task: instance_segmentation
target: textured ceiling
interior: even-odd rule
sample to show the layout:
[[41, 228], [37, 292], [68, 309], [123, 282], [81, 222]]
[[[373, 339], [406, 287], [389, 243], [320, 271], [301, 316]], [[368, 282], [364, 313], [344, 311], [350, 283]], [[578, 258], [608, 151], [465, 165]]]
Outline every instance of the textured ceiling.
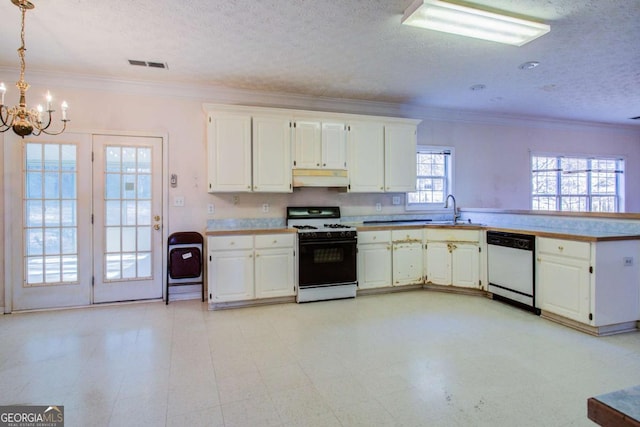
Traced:
[[[636, 125], [640, 126], [640, 121], [628, 119], [640, 115], [640, 0], [474, 0], [478, 4], [536, 18], [551, 25], [551, 33], [524, 46], [516, 47], [399, 25], [403, 13], [413, 0], [108, 0], [33, 0], [37, 8], [27, 13], [27, 82], [30, 69], [121, 79], [187, 83], [316, 96], [394, 102], [446, 108]], [[8, 0], [0, 0], [0, 39], [0, 67], [18, 67], [19, 10]], [[167, 62], [168, 70], [129, 66], [127, 59]], [[525, 61], [540, 61], [540, 66], [530, 71], [517, 68]], [[18, 74], [0, 75], [10, 89]], [[477, 84], [487, 85], [485, 90], [471, 91], [470, 87]]]

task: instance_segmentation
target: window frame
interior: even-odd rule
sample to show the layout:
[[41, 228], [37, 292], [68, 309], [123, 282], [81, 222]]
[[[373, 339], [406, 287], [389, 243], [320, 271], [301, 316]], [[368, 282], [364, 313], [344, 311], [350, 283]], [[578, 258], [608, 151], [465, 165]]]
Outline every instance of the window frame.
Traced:
[[[429, 154], [437, 154], [439, 153], [448, 155], [448, 160], [445, 166], [446, 170], [444, 194], [442, 195], [446, 199], [447, 194], [454, 194], [455, 151], [453, 147], [443, 146], [418, 145], [416, 149], [415, 166], [416, 164], [416, 187], [421, 176], [418, 172], [418, 155], [426, 153]], [[407, 192], [405, 196], [405, 211], [444, 211], [444, 198], [442, 203], [409, 203], [409, 194], [414, 192]], [[417, 187], [415, 192], [418, 192]]]
[[[529, 197], [529, 203], [531, 211], [552, 212], [572, 212], [595, 213], [621, 213], [625, 212], [625, 176], [626, 160], [624, 156], [618, 155], [594, 155], [540, 152], [530, 152], [529, 173], [529, 182], [530, 186]], [[617, 178], [615, 180], [616, 194], [607, 193], [614, 196], [615, 211], [593, 211], [593, 200], [604, 195], [593, 193], [591, 184], [594, 170], [592, 167], [592, 161], [616, 161], [615, 168], [613, 172]], [[534, 197], [544, 197], [544, 194], [534, 194], [534, 158], [538, 157], [555, 158], [556, 168], [548, 170], [555, 173], [555, 191], [552, 195], [550, 192], [547, 196], [555, 198], [555, 209], [539, 209], [534, 208]], [[574, 194], [564, 194], [562, 191], [562, 177], [575, 173], [586, 173], [586, 192]], [[586, 210], [563, 210], [563, 200], [571, 197], [578, 198], [585, 198]], [[562, 159], [573, 159], [581, 161], [586, 161], [586, 166], [584, 170], [569, 171], [563, 171], [561, 164]]]

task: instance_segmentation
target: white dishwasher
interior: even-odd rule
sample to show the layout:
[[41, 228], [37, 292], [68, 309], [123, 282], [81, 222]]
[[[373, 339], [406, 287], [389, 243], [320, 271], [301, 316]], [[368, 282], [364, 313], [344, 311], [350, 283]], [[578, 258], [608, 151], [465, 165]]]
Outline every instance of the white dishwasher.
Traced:
[[536, 307], [535, 290], [535, 271], [534, 266], [535, 236], [523, 234], [495, 231], [489, 230], [486, 235], [488, 248], [488, 291], [492, 293], [494, 299], [510, 303], [540, 315], [540, 310]]

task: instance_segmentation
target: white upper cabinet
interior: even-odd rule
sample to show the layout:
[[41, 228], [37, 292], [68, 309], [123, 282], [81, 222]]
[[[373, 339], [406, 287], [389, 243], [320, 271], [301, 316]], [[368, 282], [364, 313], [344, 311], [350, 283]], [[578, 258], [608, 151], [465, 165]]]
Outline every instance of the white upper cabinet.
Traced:
[[385, 124], [385, 191], [390, 192], [408, 192], [416, 190], [416, 174], [417, 126], [408, 124]]
[[208, 147], [208, 188], [210, 192], [228, 192], [251, 191], [251, 115], [242, 113], [225, 113], [210, 113], [208, 117], [207, 129]]
[[213, 104], [203, 104], [207, 114], [208, 164], [208, 192], [291, 192], [293, 187], [347, 187], [352, 192], [401, 192], [414, 191], [416, 183], [416, 131], [419, 120], [324, 112]]
[[288, 117], [274, 116], [263, 116], [255, 115], [253, 121], [253, 192], [292, 192], [291, 155], [291, 121]]
[[322, 122], [322, 167], [330, 169], [347, 169], [347, 136], [345, 123]]
[[349, 192], [384, 192], [384, 125], [379, 122], [354, 121], [349, 123], [348, 130], [349, 162]]
[[321, 167], [322, 155], [321, 121], [316, 121], [295, 120], [294, 125], [294, 167], [299, 168], [312, 169]]
[[320, 120], [312, 120], [296, 119], [294, 123], [294, 168], [305, 169], [346, 169], [346, 124], [337, 122], [328, 122]]

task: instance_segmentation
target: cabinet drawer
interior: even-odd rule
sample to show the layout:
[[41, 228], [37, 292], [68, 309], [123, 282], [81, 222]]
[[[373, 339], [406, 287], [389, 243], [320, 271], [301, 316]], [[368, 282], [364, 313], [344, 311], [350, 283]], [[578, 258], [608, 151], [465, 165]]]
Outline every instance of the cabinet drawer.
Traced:
[[480, 238], [480, 231], [476, 230], [459, 230], [444, 228], [438, 229], [427, 229], [425, 232], [425, 239], [428, 241], [451, 241], [474, 242], [479, 242]]
[[576, 241], [539, 237], [537, 244], [538, 252], [581, 259], [590, 259], [590, 243]]
[[255, 238], [255, 248], [272, 248], [293, 247], [296, 235], [291, 233], [285, 234], [278, 234], [256, 235]]
[[391, 230], [383, 230], [381, 231], [375, 231], [359, 232], [357, 236], [358, 238], [358, 244], [386, 243], [389, 243], [391, 239]]
[[208, 237], [208, 249], [212, 250], [245, 249], [253, 249], [253, 235], [237, 235], [235, 236], [224, 236]]
[[422, 229], [410, 229], [406, 230], [393, 230], [391, 235], [393, 243], [394, 242], [417, 241], [422, 242], [422, 236], [423, 232]]

